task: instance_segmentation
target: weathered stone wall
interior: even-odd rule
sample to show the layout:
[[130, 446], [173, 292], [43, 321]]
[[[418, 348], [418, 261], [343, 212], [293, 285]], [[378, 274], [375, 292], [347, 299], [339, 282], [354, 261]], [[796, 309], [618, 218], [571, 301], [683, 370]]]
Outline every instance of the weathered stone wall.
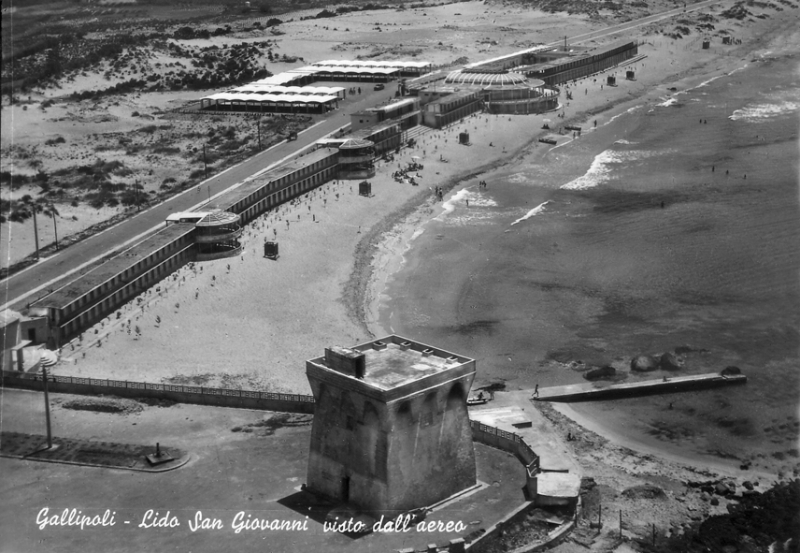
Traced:
[[470, 423], [466, 406], [466, 397], [475, 373], [469, 373], [393, 401], [385, 403], [360, 393], [356, 385], [343, 388], [320, 381], [308, 375], [316, 401], [315, 421], [312, 430], [307, 485], [311, 491], [373, 511], [404, 511], [434, 503], [474, 484], [476, 480], [475, 461]]
[[397, 402], [390, 442], [389, 457], [390, 503], [394, 509], [406, 510], [432, 504], [475, 484], [476, 480], [475, 460], [469, 419], [466, 404], [466, 397], [472, 381], [472, 375], [467, 375], [446, 384]]

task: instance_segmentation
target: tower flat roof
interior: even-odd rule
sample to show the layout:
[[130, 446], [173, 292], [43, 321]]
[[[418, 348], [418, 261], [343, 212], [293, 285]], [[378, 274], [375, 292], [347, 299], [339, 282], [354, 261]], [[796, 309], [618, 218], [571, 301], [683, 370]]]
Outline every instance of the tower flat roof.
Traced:
[[347, 368], [342, 369], [340, 363], [348, 364], [348, 361], [328, 360], [327, 355], [307, 361], [307, 369], [326, 380], [343, 382], [341, 378], [358, 385], [364, 392], [387, 399], [393, 399], [425, 388], [475, 371], [475, 364], [473, 359], [398, 336], [392, 335], [350, 348], [334, 348], [350, 359], [364, 353], [364, 369], [362, 378], [357, 377]]
[[384, 350], [365, 350], [366, 364], [365, 382], [381, 389], [389, 389], [462, 364], [455, 358], [449, 361], [434, 354], [423, 356], [422, 352], [411, 349], [402, 349], [400, 345], [391, 343]]

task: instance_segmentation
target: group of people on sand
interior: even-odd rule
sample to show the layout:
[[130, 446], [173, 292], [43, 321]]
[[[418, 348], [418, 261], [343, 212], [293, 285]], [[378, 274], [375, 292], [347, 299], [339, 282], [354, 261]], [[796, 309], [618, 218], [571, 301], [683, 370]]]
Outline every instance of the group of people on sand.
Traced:
[[482, 180], [480, 181], [479, 182], [479, 188], [487, 188], [488, 185], [487, 185], [486, 181]]
[[423, 165], [416, 162], [408, 164], [407, 168], [403, 168], [398, 164], [399, 170], [394, 172], [392, 176], [395, 181], [401, 183], [409, 182], [413, 185], [418, 185], [414, 175], [408, 175], [412, 172], [417, 172], [416, 178], [422, 178], [418, 171], [423, 169]]

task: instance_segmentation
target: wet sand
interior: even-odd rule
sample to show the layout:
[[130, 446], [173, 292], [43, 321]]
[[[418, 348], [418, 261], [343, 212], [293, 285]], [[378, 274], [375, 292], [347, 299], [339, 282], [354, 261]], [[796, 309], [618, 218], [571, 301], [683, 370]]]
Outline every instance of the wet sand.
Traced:
[[736, 466], [745, 461], [762, 470], [790, 470], [796, 463], [799, 334], [800, 212], [798, 205], [797, 98], [800, 94], [796, 35], [790, 33], [755, 55], [674, 83], [679, 95], [663, 86], [640, 102], [618, 108], [620, 116], [577, 140], [543, 155], [541, 150], [486, 177], [490, 187], [481, 190], [469, 182], [449, 199], [454, 210], [429, 222], [419, 231], [393, 280], [389, 279], [379, 321], [383, 328], [477, 357], [481, 382], [504, 381], [511, 389], [579, 382], [586, 366], [612, 364], [630, 379], [654, 377], [627, 374], [631, 356], [683, 349], [686, 363], [680, 374], [711, 372], [736, 364], [751, 378], [746, 386], [722, 390], [579, 405], [578, 412], [639, 443], [658, 441], [666, 451]]

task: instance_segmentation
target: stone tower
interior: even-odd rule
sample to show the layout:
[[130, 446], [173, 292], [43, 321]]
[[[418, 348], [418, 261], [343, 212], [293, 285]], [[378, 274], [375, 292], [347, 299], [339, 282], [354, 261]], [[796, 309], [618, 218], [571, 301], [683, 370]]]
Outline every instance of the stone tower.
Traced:
[[433, 504], [476, 484], [475, 458], [466, 401], [475, 373], [475, 360], [393, 335], [375, 341], [348, 348], [326, 348], [324, 356], [307, 361], [307, 374], [316, 402], [310, 449], [307, 484], [309, 490], [367, 511], [401, 512]]

